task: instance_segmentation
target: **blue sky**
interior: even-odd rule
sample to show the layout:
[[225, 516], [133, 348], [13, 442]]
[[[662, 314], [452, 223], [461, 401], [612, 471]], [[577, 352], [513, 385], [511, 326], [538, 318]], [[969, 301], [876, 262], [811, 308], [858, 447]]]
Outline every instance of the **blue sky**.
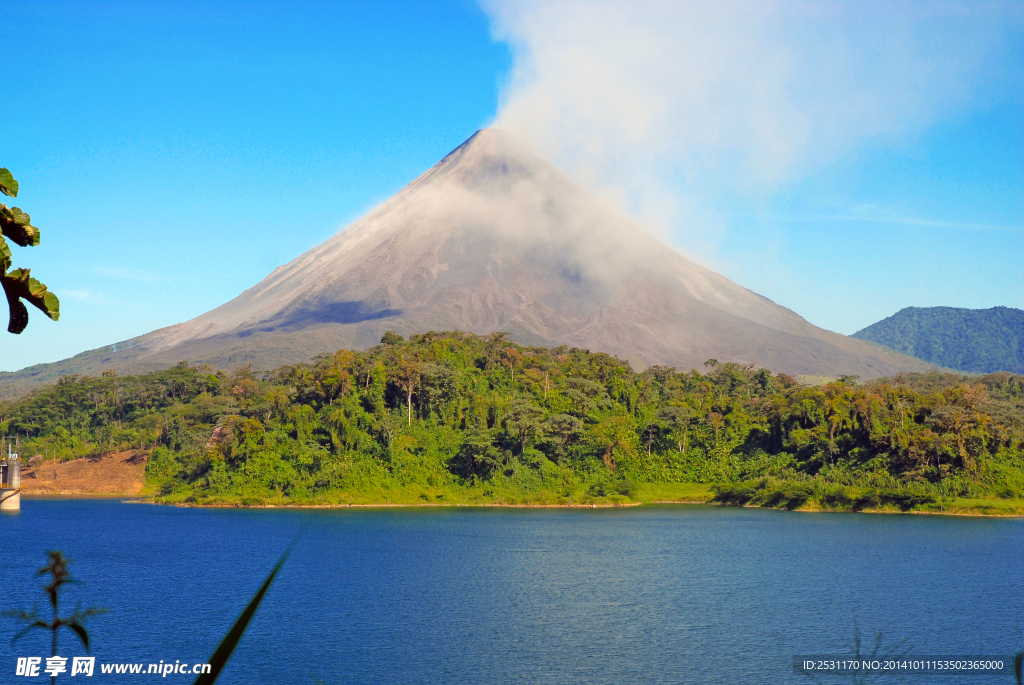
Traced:
[[[400, 188], [497, 115], [514, 122], [530, 106], [519, 66], [544, 71], [544, 35], [500, 5], [465, 3], [99, 3], [21, 2], [4, 8], [6, 106], [0, 160], [23, 187], [16, 202], [44, 232], [40, 247], [15, 249], [15, 266], [27, 266], [61, 298], [62, 320], [54, 324], [33, 309], [27, 332], [3, 338], [0, 371], [55, 360], [192, 318], [234, 297], [275, 268], [324, 240]], [[821, 146], [818, 157], [805, 155], [770, 182], [702, 185], [685, 174], [659, 185], [662, 195], [686, 198], [686, 211], [672, 204], [639, 201], [627, 186], [621, 204], [680, 250], [822, 326], [849, 334], [906, 306], [1024, 307], [1024, 79], [1024, 43], [1017, 14], [981, 59], [970, 89], [945, 98], [940, 88], [920, 101], [936, 103], [925, 115], [860, 134], [856, 145]], [[581, 181], [610, 196], [629, 183], [587, 172], [599, 168], [545, 145], [545, 135], [527, 121], [524, 134]], [[624, 146], [615, 169], [639, 169], [646, 161]], [[715, 167], [715, 155], [734, 154], [720, 147], [701, 150], [703, 168]]]

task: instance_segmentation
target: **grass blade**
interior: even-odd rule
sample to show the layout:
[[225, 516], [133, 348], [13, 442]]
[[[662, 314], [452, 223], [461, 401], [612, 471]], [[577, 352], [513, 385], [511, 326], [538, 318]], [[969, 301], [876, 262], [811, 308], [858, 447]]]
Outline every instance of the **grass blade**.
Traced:
[[211, 672], [202, 674], [195, 680], [194, 685], [212, 685], [217, 679], [243, 635], [251, 619], [255, 613], [277, 574], [290, 554], [298, 539], [298, 535], [289, 546], [255, 595], [243, 611], [227, 634], [220, 643], [209, 661]]

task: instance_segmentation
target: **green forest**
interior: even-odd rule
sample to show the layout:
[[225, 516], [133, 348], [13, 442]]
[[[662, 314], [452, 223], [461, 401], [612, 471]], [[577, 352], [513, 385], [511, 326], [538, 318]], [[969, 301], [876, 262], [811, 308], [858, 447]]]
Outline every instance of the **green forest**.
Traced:
[[881, 345], [944, 367], [974, 373], [989, 373], [1001, 371], [1024, 373], [1024, 310], [1004, 307], [977, 310], [947, 307], [907, 308], [856, 333], [852, 337]]
[[705, 501], [795, 509], [1024, 512], [1024, 377], [1007, 373], [971, 377], [949, 374], [910, 374], [862, 383], [850, 376], [816, 387], [765, 369], [708, 360], [701, 373], [656, 366], [636, 373], [625, 360], [580, 349], [521, 346], [502, 333], [480, 336], [459, 332], [427, 332], [406, 340], [390, 332], [373, 349], [324, 354], [311, 362], [261, 373], [246, 367], [227, 372], [190, 364], [140, 376], [67, 377], [0, 407], [0, 433], [19, 436], [23, 456], [39, 454], [64, 460], [133, 449], [147, 452], [147, 496], [158, 502], [214, 505], [447, 504], [617, 504], [669, 500]]

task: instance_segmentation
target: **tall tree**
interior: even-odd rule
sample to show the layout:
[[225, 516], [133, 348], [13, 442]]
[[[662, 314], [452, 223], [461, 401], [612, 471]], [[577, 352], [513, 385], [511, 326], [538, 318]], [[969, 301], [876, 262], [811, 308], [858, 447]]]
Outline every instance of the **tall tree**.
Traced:
[[421, 374], [421, 369], [419, 364], [413, 361], [402, 361], [395, 370], [394, 375], [394, 379], [397, 385], [406, 393], [408, 417], [407, 425], [411, 426], [411, 403], [412, 395], [419, 383]]

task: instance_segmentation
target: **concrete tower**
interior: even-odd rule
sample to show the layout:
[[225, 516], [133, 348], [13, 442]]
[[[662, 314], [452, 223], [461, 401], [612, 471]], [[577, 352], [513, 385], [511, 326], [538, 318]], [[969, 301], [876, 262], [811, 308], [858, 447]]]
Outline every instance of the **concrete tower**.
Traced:
[[18, 454], [14, 453], [9, 442], [7, 459], [0, 461], [0, 511], [15, 511], [20, 510], [21, 474], [21, 462]]

